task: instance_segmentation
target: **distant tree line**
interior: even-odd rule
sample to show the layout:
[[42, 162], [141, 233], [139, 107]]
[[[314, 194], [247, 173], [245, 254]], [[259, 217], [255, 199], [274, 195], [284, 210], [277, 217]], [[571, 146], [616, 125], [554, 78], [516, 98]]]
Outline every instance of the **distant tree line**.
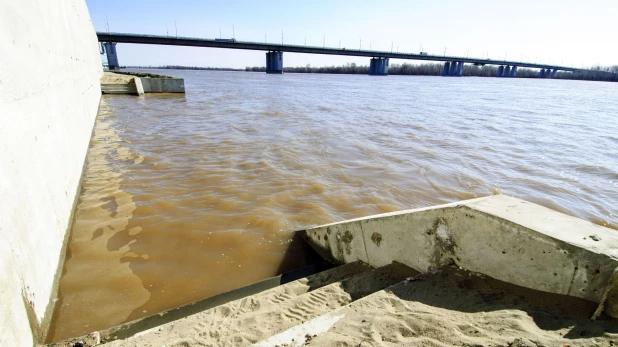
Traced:
[[605, 81], [618, 82], [618, 65], [602, 67], [597, 65], [590, 68], [585, 71], [569, 73], [570, 72], [558, 72], [556, 79], [557, 78], [571, 79], [578, 80]]
[[[607, 67], [595, 66], [586, 71], [573, 73], [561, 71], [557, 73], [556, 78], [563, 79], [606, 81], [618, 82], [618, 65]], [[315, 73], [338, 74], [368, 74], [369, 66], [365, 65], [357, 65], [354, 63], [350, 63], [340, 66], [311, 67], [310, 65], [302, 67], [284, 67], [284, 73]], [[443, 69], [443, 64], [437, 63], [415, 64], [405, 63], [401, 64], [389, 64], [388, 75], [415, 75], [438, 76], [442, 75]], [[463, 72], [464, 76], [490, 77], [497, 76], [498, 72], [498, 66], [478, 66], [471, 64], [465, 64]], [[517, 73], [517, 78], [539, 78], [539, 69], [518, 68]], [[259, 72], [265, 72], [265, 67], [246, 67], [244, 71]]]
[[[602, 81], [618, 82], [618, 65], [612, 66], [594, 66], [582, 72], [570, 72], [558, 71], [555, 78], [562, 79]], [[347, 63], [349, 64], [338, 66], [334, 66], [313, 67], [309, 65], [298, 67], [284, 67], [284, 72], [289, 73], [311, 73], [334, 74], [368, 74], [369, 66], [365, 65], [358, 65], [354, 63]], [[414, 75], [437, 76], [442, 75], [443, 68], [443, 64], [439, 63], [412, 64], [407, 63], [401, 64], [390, 64], [388, 71], [389, 75]], [[189, 66], [169, 65], [164, 66], [122, 66], [121, 68], [160, 69], [195, 70], [238, 71], [265, 72], [265, 67], [247, 67], [243, 69]], [[464, 64], [463, 76], [492, 77], [497, 75], [498, 71], [498, 67], [492, 65], [478, 66], [471, 64]], [[517, 78], [539, 78], [539, 69], [518, 68], [517, 73]]]

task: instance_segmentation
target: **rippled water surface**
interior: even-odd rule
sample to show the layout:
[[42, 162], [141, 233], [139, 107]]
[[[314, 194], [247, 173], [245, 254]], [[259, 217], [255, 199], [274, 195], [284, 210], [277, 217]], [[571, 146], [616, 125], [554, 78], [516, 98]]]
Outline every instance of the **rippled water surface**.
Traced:
[[482, 78], [453, 78], [394, 76], [385, 77], [295, 74], [275, 75], [239, 72], [165, 71], [185, 79], [187, 95], [104, 96], [94, 132], [60, 287], [60, 293], [52, 330], [51, 341], [105, 328], [251, 283], [306, 264], [305, 251], [290, 240], [295, 229], [379, 213], [431, 205], [499, 193], [516, 196], [614, 229], [618, 228], [618, 84], [571, 81]]

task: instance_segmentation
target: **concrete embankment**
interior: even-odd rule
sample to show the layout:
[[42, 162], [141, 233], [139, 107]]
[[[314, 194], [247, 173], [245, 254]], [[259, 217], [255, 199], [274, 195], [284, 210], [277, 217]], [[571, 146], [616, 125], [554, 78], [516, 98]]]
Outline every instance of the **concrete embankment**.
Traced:
[[25, 1], [4, 1], [0, 3], [0, 117], [0, 193], [0, 293], [0, 346], [30, 346], [44, 337], [55, 300], [58, 269], [63, 262], [65, 241], [101, 94], [99, 81], [102, 71], [96, 36], [84, 0]]
[[148, 73], [124, 72], [117, 72], [106, 72], [101, 79], [101, 89], [103, 94], [124, 94], [141, 95], [145, 93], [185, 93], [184, 79], [167, 76]]

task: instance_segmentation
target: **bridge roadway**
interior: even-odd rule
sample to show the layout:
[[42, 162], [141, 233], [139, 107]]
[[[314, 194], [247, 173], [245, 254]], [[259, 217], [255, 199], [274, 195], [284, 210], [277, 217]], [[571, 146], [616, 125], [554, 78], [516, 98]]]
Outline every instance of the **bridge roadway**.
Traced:
[[[104, 43], [119, 43], [142, 44], [202, 47], [251, 50], [256, 50], [276, 53], [281, 52], [349, 56], [366, 57], [382, 59], [400, 59], [430, 61], [453, 62], [453, 65], [466, 63], [478, 65], [491, 65], [519, 67], [541, 69], [544, 75], [545, 70], [561, 71], [576, 72], [583, 70], [575, 68], [563, 66], [514, 61], [462, 57], [458, 56], [430, 55], [356, 49], [307, 46], [286, 44], [265, 43], [238, 41], [218, 41], [214, 39], [169, 36], [147, 35], [123, 33], [117, 33], [97, 32], [98, 41]], [[267, 70], [272, 57], [267, 55]], [[449, 67], [445, 65], [445, 72], [448, 76]], [[281, 61], [282, 69], [282, 55], [277, 56]], [[498, 76], [501, 77], [515, 77], [514, 76]], [[386, 60], [386, 69], [388, 64], [388, 60]], [[115, 57], [115, 46], [113, 49]]]

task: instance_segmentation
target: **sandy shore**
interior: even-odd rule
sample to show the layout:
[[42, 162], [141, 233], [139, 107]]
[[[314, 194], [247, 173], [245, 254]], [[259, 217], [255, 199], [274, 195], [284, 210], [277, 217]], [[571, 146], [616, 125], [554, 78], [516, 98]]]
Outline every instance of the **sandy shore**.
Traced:
[[118, 84], [127, 83], [133, 80], [135, 76], [124, 75], [106, 71], [104, 74], [101, 78], [101, 84]]
[[347, 315], [327, 331], [304, 344], [314, 346], [533, 346], [618, 346], [618, 322], [609, 320], [591, 321], [590, 317], [598, 305], [580, 299], [526, 289], [462, 270], [451, 268], [438, 274], [421, 277], [417, 280], [396, 285], [340, 310]]

